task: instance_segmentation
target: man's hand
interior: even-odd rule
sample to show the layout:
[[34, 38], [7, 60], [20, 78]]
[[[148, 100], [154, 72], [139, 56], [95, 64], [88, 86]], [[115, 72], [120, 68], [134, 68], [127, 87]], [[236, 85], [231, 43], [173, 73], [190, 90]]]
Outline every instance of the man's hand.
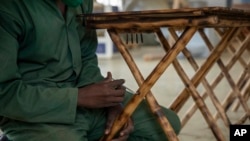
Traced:
[[[110, 131], [116, 117], [121, 113], [123, 109], [122, 105], [116, 105], [118, 106], [109, 107], [108, 111], [106, 127], [105, 133], [106, 135], [109, 134]], [[126, 141], [128, 138], [130, 133], [133, 131], [134, 127], [133, 122], [131, 118], [129, 118], [127, 122], [122, 129], [119, 134], [120, 135], [111, 141]]]
[[123, 79], [117, 80], [112, 80], [112, 76], [110, 72], [108, 72], [107, 77], [102, 81], [98, 83], [92, 84], [78, 89], [78, 105], [79, 107], [92, 108], [101, 108], [119, 105], [124, 99], [125, 89], [126, 88], [121, 85], [123, 85], [125, 81]]

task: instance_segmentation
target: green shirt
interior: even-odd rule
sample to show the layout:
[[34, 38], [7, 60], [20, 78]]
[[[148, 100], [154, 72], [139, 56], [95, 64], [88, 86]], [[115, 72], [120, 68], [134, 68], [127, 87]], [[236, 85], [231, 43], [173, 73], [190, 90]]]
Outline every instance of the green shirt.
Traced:
[[78, 87], [94, 83], [103, 79], [97, 64], [97, 58], [95, 53], [97, 45], [97, 40], [95, 30], [86, 29], [82, 24], [82, 20], [75, 17], [78, 14], [92, 12], [92, 8], [93, 4], [92, 0], [84, 0], [82, 7], [72, 8], [68, 8], [65, 19], [57, 7], [54, 0], [1, 0], [0, 3], [0, 90], [0, 116], [7, 118], [28, 122], [64, 123], [69, 124], [74, 123], [76, 114]]

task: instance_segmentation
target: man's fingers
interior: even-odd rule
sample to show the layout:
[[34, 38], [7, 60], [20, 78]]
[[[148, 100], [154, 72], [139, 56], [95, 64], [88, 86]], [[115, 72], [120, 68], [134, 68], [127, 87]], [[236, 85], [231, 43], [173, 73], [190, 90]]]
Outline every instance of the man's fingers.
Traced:
[[107, 77], [105, 78], [109, 81], [112, 81], [113, 77], [112, 79], [112, 75], [111, 72], [107, 72]]
[[127, 141], [127, 140], [129, 136], [127, 135], [125, 136], [119, 136], [118, 138], [114, 139], [111, 140], [113, 141]]
[[125, 82], [125, 80], [123, 79], [119, 79], [117, 80], [113, 80], [115, 81], [108, 82], [110, 87], [114, 88], [115, 89], [116, 89], [122, 86]]
[[131, 118], [129, 118], [128, 122], [126, 124], [123, 129], [120, 133], [120, 137], [121, 136], [129, 135], [134, 129], [134, 127], [133, 122]]
[[115, 117], [115, 115], [110, 115], [107, 120], [106, 125], [105, 134], [109, 134], [110, 130], [112, 127]]
[[113, 80], [111, 72], [107, 72], [107, 76], [106, 77], [102, 82], [109, 82]]

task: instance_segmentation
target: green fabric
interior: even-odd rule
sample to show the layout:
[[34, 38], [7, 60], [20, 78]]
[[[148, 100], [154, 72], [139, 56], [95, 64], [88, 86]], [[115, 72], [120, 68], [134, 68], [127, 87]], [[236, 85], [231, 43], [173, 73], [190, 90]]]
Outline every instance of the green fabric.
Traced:
[[[86, 30], [82, 25], [81, 20], [76, 19], [76, 14], [82, 13], [81, 7], [74, 9], [69, 7], [66, 17], [66, 21], [56, 6], [54, 0], [0, 0], [0, 7], [0, 73], [0, 116], [6, 117], [27, 122], [36, 122], [59, 123], [69, 124], [75, 121], [77, 97], [78, 90], [77, 87], [85, 85], [101, 80], [102, 77], [98, 68], [95, 53], [97, 42], [95, 31]], [[92, 0], [84, 0], [84, 12], [89, 14], [92, 10]]]
[[[43, 140], [50, 141], [98, 141], [103, 134], [104, 134], [104, 130], [106, 121], [106, 115], [103, 109], [78, 109], [77, 113], [76, 122], [73, 124], [67, 126], [60, 124], [35, 124], [15, 121], [4, 125], [9, 127], [3, 131], [8, 134], [9, 138], [14, 141], [45, 141]], [[167, 141], [166, 136], [160, 126], [153, 114], [152, 114], [145, 101], [143, 101], [138, 107], [134, 113], [132, 117], [135, 125], [134, 132], [130, 134], [128, 141]], [[164, 111], [168, 119], [172, 125], [172, 126], [177, 134], [180, 130], [180, 122], [176, 114], [168, 109], [163, 108]], [[127, 93], [125, 98], [124, 105], [127, 103], [132, 96], [132, 94]]]
[[[67, 9], [66, 17], [64, 18], [56, 6], [54, 0], [0, 0], [0, 67], [0, 125], [4, 132], [14, 141], [37, 141], [41, 140], [54, 141], [87, 141], [84, 139], [95, 140], [100, 137], [103, 133], [105, 125], [105, 113], [103, 109], [89, 110], [90, 109], [77, 110], [77, 98], [78, 88], [93, 83], [97, 82], [103, 79], [98, 66], [97, 58], [95, 53], [97, 45], [96, 31], [87, 29], [82, 25], [83, 20], [75, 18], [77, 14], [92, 12], [93, 0], [83, 0], [83, 7], [71, 8]], [[162, 139], [163, 134], [155, 119], [147, 109], [145, 104], [142, 104], [140, 109], [135, 112], [134, 119], [136, 128], [130, 137], [132, 141], [147, 139], [151, 141]], [[166, 110], [167, 115], [177, 132], [179, 131], [180, 125], [177, 115], [170, 111]]]
[[75, 7], [80, 5], [81, 3], [82, 5], [82, 0], [62, 0], [65, 4], [71, 7]]

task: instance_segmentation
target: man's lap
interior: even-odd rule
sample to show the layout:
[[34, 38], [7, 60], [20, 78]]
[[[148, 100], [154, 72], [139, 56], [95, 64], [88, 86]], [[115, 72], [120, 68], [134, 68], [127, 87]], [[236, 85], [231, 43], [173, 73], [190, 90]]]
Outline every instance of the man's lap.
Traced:
[[[106, 114], [104, 109], [78, 109], [76, 117], [76, 122], [70, 125], [62, 124], [46, 124], [42, 123], [36, 124], [32, 123], [14, 122], [8, 123], [8, 125], [4, 131], [9, 136], [10, 140], [17, 141], [45, 141], [43, 140], [50, 141], [69, 141], [67, 140], [76, 141], [93, 141], [97, 140], [104, 134], [106, 119]], [[133, 134], [132, 132], [129, 140], [142, 140], [142, 138], [147, 139], [152, 141], [155, 140], [165, 140], [162, 138], [166, 138], [160, 126], [155, 117], [151, 112], [148, 107], [144, 100], [139, 106], [134, 113], [132, 117], [135, 125]], [[164, 112], [175, 130], [178, 133], [180, 129], [180, 123], [179, 119], [176, 114], [168, 109], [164, 108]], [[131, 94], [126, 94], [126, 102], [131, 98]]]

